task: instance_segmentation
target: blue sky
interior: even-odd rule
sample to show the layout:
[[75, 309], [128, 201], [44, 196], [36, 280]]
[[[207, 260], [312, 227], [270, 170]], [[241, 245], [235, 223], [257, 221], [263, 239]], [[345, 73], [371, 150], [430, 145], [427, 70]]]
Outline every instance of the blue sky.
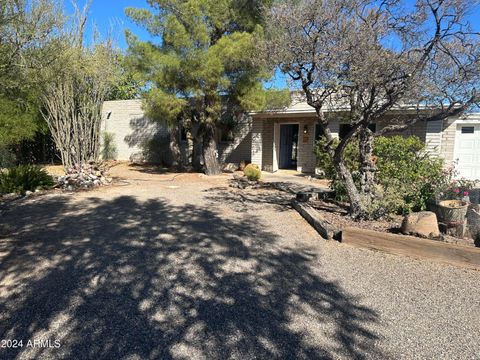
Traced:
[[[131, 7], [149, 8], [148, 4], [146, 0], [93, 0], [90, 12], [89, 25], [88, 29], [90, 30], [95, 26], [102, 35], [109, 33], [115, 38], [120, 48], [125, 49], [127, 46], [124, 35], [125, 29], [129, 29], [142, 39], [146, 40], [150, 38], [148, 33], [142, 28], [137, 26], [125, 16], [124, 8]], [[480, 31], [480, 8], [476, 8], [476, 12], [470, 15], [469, 20], [476, 31]], [[286, 83], [281, 74], [277, 74], [275, 79], [270, 83], [275, 87], [286, 87]], [[71, 0], [65, 0], [67, 12], [72, 12]], [[85, 4], [86, 0], [76, 0], [80, 7]], [[410, 4], [414, 0], [405, 0]]]
[[[119, 48], [126, 49], [127, 45], [125, 39], [124, 33], [126, 28], [132, 30], [135, 34], [143, 39], [148, 39], [149, 37], [148, 33], [142, 28], [137, 26], [127, 18], [124, 11], [128, 7], [134, 7], [147, 8], [149, 7], [146, 0], [93, 0], [90, 10], [88, 28], [89, 32], [95, 26], [101, 34], [111, 33], [117, 41]], [[66, 9], [68, 13], [72, 13], [74, 11], [70, 0], [64, 0]], [[86, 0], [77, 0], [76, 3], [82, 8], [85, 4]]]

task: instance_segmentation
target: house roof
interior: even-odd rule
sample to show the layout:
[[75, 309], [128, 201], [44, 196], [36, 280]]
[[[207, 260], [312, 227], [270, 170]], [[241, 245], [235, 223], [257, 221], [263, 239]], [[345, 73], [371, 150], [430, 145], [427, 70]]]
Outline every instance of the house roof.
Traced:
[[[304, 93], [300, 91], [292, 91], [291, 94], [292, 101], [288, 107], [281, 109], [258, 111], [249, 112], [253, 116], [263, 117], [296, 115], [299, 116], [305, 115], [310, 116], [314, 116], [316, 112], [314, 108], [307, 103]], [[337, 100], [334, 100], [325, 106], [324, 109], [327, 112], [343, 112], [348, 111], [350, 107], [346, 98], [339, 96]], [[393, 106], [390, 112], [398, 112], [400, 111], [408, 113], [416, 112], [420, 110], [421, 111], [435, 110], [435, 107], [427, 106], [420, 106], [407, 103]], [[480, 117], [480, 113], [470, 113], [466, 116], [470, 117], [473, 116]]]
[[[315, 116], [315, 109], [306, 103], [305, 96], [300, 91], [292, 91], [292, 101], [290, 105], [284, 109], [259, 111], [250, 112], [250, 115], [257, 117], [271, 117], [306, 116]], [[128, 106], [132, 106], [141, 108], [142, 104], [142, 99], [131, 99], [129, 100], [113, 100], [104, 102], [105, 105], [110, 104], [117, 106], [125, 105]], [[391, 111], [394, 112], [398, 111], [409, 112], [413, 112], [418, 110], [416, 106], [405, 104], [407, 105], [399, 105], [394, 107]], [[340, 104], [336, 106], [328, 106], [325, 108], [327, 112], [337, 112], [348, 111], [349, 107], [345, 104]], [[480, 121], [480, 113], [469, 113], [462, 117], [465, 119], [476, 120]], [[428, 110], [426, 107], [420, 110]]]

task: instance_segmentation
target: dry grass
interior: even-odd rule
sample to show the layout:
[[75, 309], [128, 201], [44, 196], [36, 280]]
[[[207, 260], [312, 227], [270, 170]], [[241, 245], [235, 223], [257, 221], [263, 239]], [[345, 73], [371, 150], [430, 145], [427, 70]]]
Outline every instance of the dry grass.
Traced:
[[62, 165], [46, 165], [41, 167], [47, 171], [47, 173], [48, 173], [53, 176], [62, 176], [66, 174]]

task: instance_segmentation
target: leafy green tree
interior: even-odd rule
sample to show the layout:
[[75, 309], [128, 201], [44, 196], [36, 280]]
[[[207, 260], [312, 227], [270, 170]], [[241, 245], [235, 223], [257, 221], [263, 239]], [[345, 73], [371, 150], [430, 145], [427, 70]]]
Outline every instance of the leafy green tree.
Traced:
[[41, 117], [39, 115], [41, 74], [56, 55], [56, 31], [63, 22], [63, 16], [57, 1], [51, 0], [0, 0], [0, 149], [26, 139], [31, 138], [42, 125]]
[[123, 54], [120, 53], [115, 56], [116, 60], [116, 64], [118, 69], [117, 80], [109, 91], [105, 100], [127, 100], [140, 98], [142, 95], [145, 87], [145, 83], [140, 75], [134, 71], [129, 67], [125, 57]]
[[224, 118], [232, 118], [246, 110], [263, 108], [266, 103], [266, 93], [261, 82], [268, 78], [269, 74], [254, 64], [256, 39], [263, 34], [263, 8], [272, 1], [230, 0], [150, 0], [151, 10], [146, 9], [130, 8], [126, 10], [127, 15], [137, 23], [145, 27], [159, 41], [151, 42], [141, 41], [132, 34], [127, 32], [130, 65], [142, 74], [150, 89], [145, 96], [146, 113], [150, 118], [161, 121], [166, 121], [176, 128], [179, 123], [188, 123], [195, 133], [194, 139], [201, 143], [204, 170], [207, 175], [218, 174], [221, 170], [218, 158], [215, 130]]

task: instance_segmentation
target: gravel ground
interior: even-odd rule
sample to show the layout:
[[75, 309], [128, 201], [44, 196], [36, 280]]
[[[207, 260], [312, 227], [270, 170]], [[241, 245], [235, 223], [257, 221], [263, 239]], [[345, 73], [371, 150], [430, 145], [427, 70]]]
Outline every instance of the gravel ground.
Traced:
[[[8, 231], [0, 234], [0, 339], [23, 340], [23, 348], [0, 347], [0, 359], [51, 359], [70, 358], [93, 359], [392, 359], [480, 359], [480, 272], [359, 249], [336, 243], [324, 242], [297, 213], [289, 208], [285, 196], [273, 191], [233, 190], [227, 186], [228, 176], [208, 178], [195, 174], [156, 174], [154, 170], [126, 172], [125, 167], [112, 170], [126, 179], [121, 185], [78, 194], [54, 194], [23, 201], [4, 213], [1, 221]], [[49, 347], [47, 342], [33, 346], [39, 339], [52, 340]]]

